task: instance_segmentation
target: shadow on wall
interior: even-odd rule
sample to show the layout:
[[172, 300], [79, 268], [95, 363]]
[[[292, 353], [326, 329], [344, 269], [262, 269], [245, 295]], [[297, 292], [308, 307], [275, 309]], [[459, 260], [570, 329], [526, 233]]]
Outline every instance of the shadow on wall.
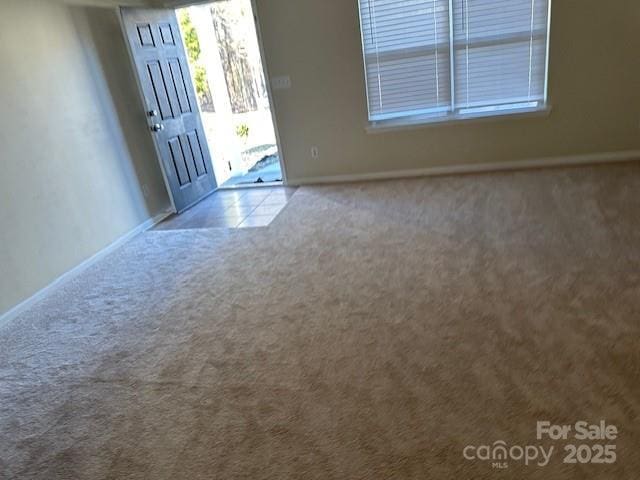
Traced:
[[153, 216], [170, 208], [170, 202], [157, 158], [153, 141], [147, 130], [147, 121], [139, 95], [135, 76], [121, 28], [118, 9], [112, 8], [90, 7], [71, 7], [72, 17], [88, 62], [91, 66], [96, 88], [96, 101], [102, 108], [109, 123], [99, 128], [108, 128], [113, 139], [118, 143], [117, 148], [123, 161], [130, 160], [124, 167], [128, 172], [124, 179], [129, 183], [129, 189], [137, 205], [146, 206], [147, 213]]

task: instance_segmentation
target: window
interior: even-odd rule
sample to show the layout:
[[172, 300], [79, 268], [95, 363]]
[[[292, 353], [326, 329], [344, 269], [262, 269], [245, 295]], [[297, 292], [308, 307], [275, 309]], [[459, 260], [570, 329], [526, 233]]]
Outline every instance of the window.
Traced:
[[544, 108], [546, 103], [548, 32], [551, 0], [359, 0], [369, 115], [370, 122], [398, 119], [451, 119], [519, 112]]

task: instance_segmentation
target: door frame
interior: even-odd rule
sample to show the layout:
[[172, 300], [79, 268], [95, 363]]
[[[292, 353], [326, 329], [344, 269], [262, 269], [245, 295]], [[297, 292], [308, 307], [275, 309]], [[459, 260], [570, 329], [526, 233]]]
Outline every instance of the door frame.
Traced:
[[250, 0], [259, 50], [261, 58], [262, 71], [265, 81], [271, 116], [275, 134], [280, 166], [282, 175], [282, 184], [287, 187], [288, 183], [287, 170], [283, 152], [281, 139], [277, 121], [276, 108], [271, 83], [271, 78], [269, 74], [259, 18], [259, 14], [257, 6], [257, 0]]
[[[282, 177], [282, 186], [288, 186], [287, 172], [277, 120], [276, 109], [271, 84], [271, 79], [269, 75], [263, 42], [256, 0], [250, 0], [261, 61], [262, 71], [264, 75], [271, 116], [275, 134]], [[126, 37], [126, 29], [120, 8], [118, 8], [118, 17], [129, 55], [138, 92], [141, 120], [148, 124], [143, 86], [136, 72], [135, 58], [131, 47]], [[211, 3], [217, 0], [179, 0], [166, 7], [149, 7], [149, 10], [157, 10], [166, 9], [175, 11], [180, 8]], [[173, 212], [177, 212], [169, 181], [162, 165], [161, 155], [157, 143], [153, 141], [157, 161], [161, 171]], [[254, 185], [241, 185], [233, 188], [242, 188], [250, 187]], [[189, 78], [193, 83], [193, 75], [189, 67]], [[180, 30], [180, 41], [185, 43]], [[219, 190], [222, 186], [218, 185], [214, 191]], [[200, 106], [198, 103], [198, 111], [201, 116]], [[148, 134], [153, 137], [150, 129]]]

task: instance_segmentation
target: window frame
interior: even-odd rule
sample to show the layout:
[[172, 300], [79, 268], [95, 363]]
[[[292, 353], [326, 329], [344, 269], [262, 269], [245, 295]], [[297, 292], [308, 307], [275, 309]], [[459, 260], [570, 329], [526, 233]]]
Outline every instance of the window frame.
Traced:
[[366, 100], [367, 104], [367, 132], [374, 133], [441, 124], [446, 125], [496, 119], [537, 117], [548, 116], [552, 109], [549, 103], [549, 74], [552, 8], [553, 0], [548, 0], [547, 15], [543, 97], [542, 100], [528, 101], [523, 101], [472, 108], [457, 109], [455, 103], [455, 58], [456, 50], [454, 26], [453, 0], [448, 0], [449, 6], [449, 46], [450, 84], [451, 92], [450, 107], [434, 113], [432, 108], [424, 108], [431, 111], [427, 113], [413, 114], [392, 113], [387, 116], [379, 115], [377, 119], [372, 119], [370, 105], [367, 69], [367, 56], [364, 30], [362, 22], [362, 2], [357, 0], [359, 18]]

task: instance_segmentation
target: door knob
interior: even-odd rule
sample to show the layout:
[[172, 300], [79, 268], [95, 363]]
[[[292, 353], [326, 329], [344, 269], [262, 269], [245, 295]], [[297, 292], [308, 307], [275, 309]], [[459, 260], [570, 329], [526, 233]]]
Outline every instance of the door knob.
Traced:
[[153, 117], [158, 115], [158, 112], [155, 110], [151, 110], [147, 112], [147, 114], [149, 117]]
[[157, 132], [164, 130], [164, 125], [162, 124], [155, 124], [150, 127], [152, 131]]

